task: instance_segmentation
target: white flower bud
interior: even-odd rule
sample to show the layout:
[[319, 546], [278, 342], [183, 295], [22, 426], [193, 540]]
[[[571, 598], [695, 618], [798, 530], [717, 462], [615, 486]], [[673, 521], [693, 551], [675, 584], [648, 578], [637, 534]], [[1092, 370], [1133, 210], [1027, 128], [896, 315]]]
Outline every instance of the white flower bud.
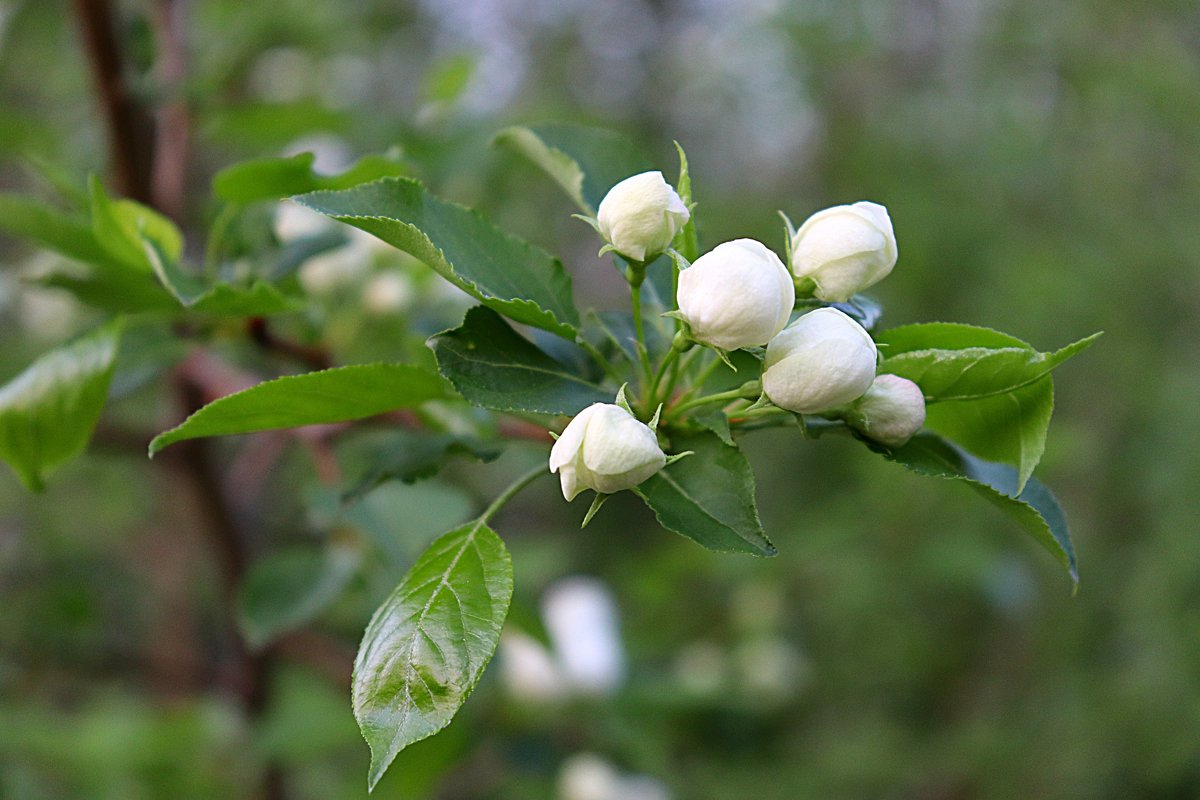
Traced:
[[866, 436], [888, 446], [897, 447], [906, 443], [924, 424], [926, 413], [923, 393], [919, 386], [911, 381], [891, 374], [877, 376], [864, 395], [855, 402], [846, 416], [846, 421]]
[[678, 289], [679, 310], [697, 341], [727, 350], [764, 345], [786, 325], [795, 303], [795, 291], [791, 275], [777, 255], [760, 242], [750, 239], [739, 239], [719, 245], [680, 273]]
[[401, 313], [412, 306], [415, 296], [415, 291], [412, 280], [406, 275], [396, 271], [390, 270], [377, 273], [367, 284], [363, 292], [363, 305], [368, 312], [381, 316]]
[[804, 222], [792, 240], [792, 268], [798, 279], [811, 278], [815, 284], [815, 297], [828, 302], [842, 302], [850, 299], [855, 293], [875, 284], [890, 273], [897, 260], [897, 247], [891, 220], [884, 206], [869, 202], [858, 202], [851, 205], [836, 206], [815, 213]]
[[612, 591], [601, 580], [584, 576], [572, 576], [559, 580], [546, 589], [542, 599], [541, 610], [545, 628], [562, 668], [562, 673], [572, 687], [584, 693], [605, 694], [615, 691], [623, 681], [625, 674], [625, 653], [620, 636], [618, 611]]
[[858, 398], [869, 388], [875, 376], [877, 349], [869, 334], [856, 322], [844, 313], [832, 308], [822, 308], [807, 313], [771, 340], [766, 349], [762, 382], [765, 394], [777, 406], [799, 413], [816, 413], [829, 410]]
[[598, 209], [597, 222], [600, 233], [620, 254], [636, 261], [643, 261], [664, 251], [690, 217], [690, 212], [674, 189], [664, 180], [661, 171], [652, 171], [629, 177], [613, 186], [602, 200]]
[[610, 494], [636, 486], [655, 474], [665, 465], [666, 457], [659, 446], [654, 431], [618, 405], [596, 403], [581, 411], [568, 425], [552, 448], [549, 459], [549, 468], [552, 473], [559, 471], [563, 495], [569, 502], [587, 488], [602, 494]]

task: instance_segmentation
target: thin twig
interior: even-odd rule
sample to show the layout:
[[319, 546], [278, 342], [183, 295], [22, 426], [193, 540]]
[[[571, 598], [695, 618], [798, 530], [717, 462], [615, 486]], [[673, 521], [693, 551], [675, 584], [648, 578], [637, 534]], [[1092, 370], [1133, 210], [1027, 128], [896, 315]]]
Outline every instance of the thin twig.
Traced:
[[110, 0], [74, 0], [76, 14], [104, 114], [113, 168], [118, 187], [123, 195], [147, 204], [153, 204], [151, 180], [153, 157], [152, 120], [130, 89], [115, 31], [115, 15]]
[[247, 332], [251, 339], [263, 350], [287, 356], [315, 370], [327, 369], [334, 365], [329, 353], [321, 348], [307, 345], [282, 338], [272, 332], [266, 319], [262, 317], [254, 317], [247, 320]]
[[189, 5], [185, 0], [157, 0], [153, 11], [159, 57], [156, 66], [160, 94], [164, 99], [156, 111], [157, 130], [151, 188], [158, 208], [172, 218], [182, 222], [186, 214], [188, 165], [191, 139], [191, 120], [185, 94], [187, 63], [186, 35]]

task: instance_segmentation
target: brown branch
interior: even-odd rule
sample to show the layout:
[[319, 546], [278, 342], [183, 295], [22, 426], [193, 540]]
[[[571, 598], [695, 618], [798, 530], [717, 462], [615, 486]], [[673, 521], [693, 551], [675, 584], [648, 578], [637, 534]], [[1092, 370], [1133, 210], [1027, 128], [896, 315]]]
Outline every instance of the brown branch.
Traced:
[[[236, 628], [237, 594], [248, 568], [251, 556], [248, 535], [239, 525], [222, 484], [220, 470], [213, 456], [210, 440], [197, 439], [177, 443], [176, 450], [196, 495], [213, 551], [221, 567], [223, 593], [230, 630], [231, 658], [223, 681], [238, 696], [245, 711], [253, 719], [261, 718], [266, 709], [270, 679], [275, 658], [272, 649], [259, 653], [252, 653]], [[190, 415], [206, 403], [206, 388], [191, 379], [187, 368], [201, 362], [190, 358], [182, 362], [176, 372], [176, 389], [185, 412]], [[282, 775], [277, 764], [268, 763], [260, 796], [266, 800], [280, 800], [285, 797]]]
[[[156, 71], [174, 100], [163, 109], [157, 134], [149, 112], [131, 91], [117, 36], [113, 0], [74, 0], [74, 6], [107, 125], [112, 164], [122, 194], [178, 217], [185, 205], [189, 119], [179, 94], [185, 77], [184, 15], [176, 0], [158, 0], [159, 51], [163, 55]], [[180, 443], [175, 454], [197, 498], [213, 552], [220, 565], [231, 648], [229, 684], [237, 694], [249, 719], [259, 719], [265, 710], [274, 657], [273, 652], [252, 653], [236, 631], [236, 595], [250, 562], [250, 536], [239, 524], [222, 482], [221, 473], [208, 441], [194, 440]], [[183, 409], [189, 414], [204, 406], [213, 382], [236, 383], [240, 379], [201, 354], [184, 360], [175, 371], [175, 388]], [[266, 800], [280, 800], [285, 797], [284, 777], [277, 763], [268, 763], [259, 795]]]
[[157, 208], [178, 221], [183, 220], [186, 212], [188, 164], [191, 138], [190, 113], [184, 92], [187, 66], [186, 32], [188, 4], [185, 0], [158, 0], [153, 11], [159, 57], [156, 65], [159, 88], [164, 100], [156, 112], [157, 130], [151, 187]]
[[100, 97], [107, 128], [112, 165], [120, 192], [126, 196], [147, 204], [153, 204], [151, 181], [153, 158], [153, 122], [130, 89], [115, 31], [115, 16], [110, 0], [74, 0], [74, 7], [96, 87]]
[[275, 335], [271, 330], [266, 319], [262, 317], [254, 317], [247, 320], [247, 332], [251, 339], [263, 350], [280, 354], [293, 359], [315, 370], [327, 369], [334, 365], [330, 354], [321, 348], [294, 342]]

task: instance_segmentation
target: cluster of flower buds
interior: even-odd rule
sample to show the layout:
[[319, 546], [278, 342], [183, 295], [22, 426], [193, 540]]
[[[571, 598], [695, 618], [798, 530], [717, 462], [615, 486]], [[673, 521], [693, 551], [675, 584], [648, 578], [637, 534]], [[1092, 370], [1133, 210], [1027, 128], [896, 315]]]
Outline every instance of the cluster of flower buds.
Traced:
[[[837, 308], [823, 306], [792, 319], [798, 296], [840, 304], [889, 275], [897, 261], [897, 247], [891, 220], [885, 207], [868, 201], [819, 210], [789, 234], [787, 265], [762, 242], [742, 238], [720, 244], [690, 265], [671, 250], [680, 270], [674, 316], [684, 322], [687, 341], [716, 349], [723, 358], [728, 351], [764, 347], [760, 402], [798, 414], [812, 414], [839, 419], [864, 436], [892, 447], [904, 445], [924, 424], [926, 406], [919, 386], [895, 375], [876, 375], [878, 352], [871, 335], [856, 320]], [[626, 405], [594, 404], [572, 419], [550, 454], [550, 471], [560, 473], [563, 494], [569, 501], [587, 488], [603, 495], [638, 485], [669, 463], [653, 428], [639, 421]], [[640, 268], [668, 250], [691, 216], [688, 206], [657, 170], [633, 176], [615, 185], [601, 202], [596, 220], [589, 220], [607, 243], [606, 247]]]

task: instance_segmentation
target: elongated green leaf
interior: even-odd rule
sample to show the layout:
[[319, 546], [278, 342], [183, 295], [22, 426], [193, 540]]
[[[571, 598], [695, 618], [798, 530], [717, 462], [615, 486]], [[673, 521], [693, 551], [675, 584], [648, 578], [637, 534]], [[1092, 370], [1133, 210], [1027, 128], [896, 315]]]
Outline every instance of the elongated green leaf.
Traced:
[[375, 614], [367, 628], [356, 659], [352, 687], [353, 711], [372, 754], [368, 785], [373, 789], [397, 754], [407, 746], [444, 729], [469, 695], [495, 651], [512, 596], [512, 565], [504, 543], [491, 529], [477, 521], [443, 535], [429, 547]]
[[1005, 393], [1028, 385], [1040, 379], [1068, 359], [1090, 346], [1098, 338], [1097, 334], [1071, 344], [1053, 353], [1041, 353], [1026, 347], [966, 347], [959, 349], [918, 349], [887, 356], [879, 372], [894, 374], [918, 383], [929, 403], [948, 401], [977, 399]]
[[[110, 200], [95, 181], [92, 187], [94, 195], [93, 214], [99, 214], [99, 224], [85, 215], [64, 211], [31, 198], [0, 194], [0, 230], [8, 232], [89, 266], [48, 274], [36, 279], [38, 283], [65, 289], [87, 304], [116, 313], [171, 310], [175, 307], [170, 298], [147, 271], [145, 257], [135, 257], [129, 244], [128, 231], [138, 228], [143, 210], [151, 221], [143, 227], [155, 232], [168, 248], [176, 246], [171, 223], [137, 204]], [[104, 245], [98, 237], [98, 230], [110, 240]]]
[[713, 433], [724, 443], [731, 446], [735, 445], [730, 428], [729, 420], [724, 411], [718, 409], [709, 410], [694, 414], [692, 418], [695, 422]]
[[433, 103], [451, 103], [458, 99], [468, 87], [478, 67], [478, 59], [468, 54], [455, 54], [441, 59], [432, 65], [425, 79], [424, 93], [427, 100]]
[[243, 287], [225, 283], [211, 283], [185, 270], [175, 261], [168, 258], [154, 242], [143, 238], [143, 246], [154, 273], [162, 285], [184, 308], [213, 315], [239, 317], [264, 316], [295, 311], [303, 308], [303, 300], [285, 296], [271, 284], [261, 281]]
[[868, 446], [895, 462], [917, 473], [939, 477], [961, 480], [1015, 521], [1057, 559], [1068, 572], [1074, 584], [1078, 583], [1076, 558], [1065, 517], [1053, 494], [1037, 480], [1031, 480], [1019, 490], [1017, 471], [1010, 466], [977, 459], [952, 443], [932, 434], [922, 432], [901, 448], [889, 449], [867, 441]]
[[179, 303], [168, 294], [154, 276], [143, 272], [118, 269], [90, 268], [82, 275], [69, 272], [53, 272], [34, 280], [37, 284], [68, 290], [78, 299], [89, 306], [114, 313], [169, 312], [178, 310]]
[[1019, 486], [1023, 486], [1041, 459], [1053, 406], [1053, 386], [1049, 373], [1066, 360], [1089, 347], [1101, 334], [1094, 334], [1051, 353], [1040, 353], [1017, 338], [989, 329], [950, 323], [930, 323], [899, 327], [882, 333], [877, 337], [885, 356], [879, 372], [896, 374], [919, 384], [928, 402], [926, 427], [954, 440], [981, 458], [1006, 462], [1017, 467]]
[[406, 166], [395, 154], [373, 155], [365, 156], [344, 172], [336, 175], [321, 175], [314, 171], [315, 154], [306, 152], [289, 157], [276, 157], [251, 160], [229, 166], [217, 173], [213, 181], [213, 190], [217, 197], [228, 202], [248, 203], [260, 200], [275, 200], [312, 191], [343, 189], [381, 178], [402, 175], [409, 171]]
[[251, 647], [260, 648], [282, 634], [301, 627], [312, 620], [332, 603], [345, 588], [358, 569], [362, 551], [352, 545], [335, 543], [324, 549], [312, 548], [293, 548], [268, 557], [253, 566], [239, 590], [238, 599], [238, 621], [243, 634]]
[[0, 388], [0, 458], [9, 464], [28, 489], [41, 492], [46, 477], [51, 470], [79, 453], [85, 448], [102, 410], [115, 364], [121, 325], [115, 321], [87, 336], [43, 355], [20, 374]]
[[453, 455], [465, 455], [488, 463], [500, 455], [502, 447], [475, 438], [448, 433], [431, 433], [401, 430], [392, 432], [369, 448], [368, 467], [342, 496], [342, 503], [351, 504], [384, 482], [394, 480], [409, 484], [434, 476]]
[[[638, 363], [636, 330], [632, 314], [628, 312], [612, 311], [589, 313], [584, 335], [597, 347], [604, 352], [611, 352], [614, 357], [619, 355], [634, 364]], [[664, 355], [670, 347], [671, 342], [660, 326], [661, 319], [650, 313], [643, 313], [644, 341], [651, 361], [656, 361]]]
[[144, 242], [150, 241], [166, 261], [177, 262], [182, 254], [183, 244], [182, 234], [170, 220], [152, 209], [130, 200], [109, 198], [98, 178], [92, 176], [90, 183], [92, 227], [96, 240], [113, 260], [130, 269], [148, 272], [153, 268]]
[[366, 231], [421, 260], [452, 283], [490, 307], [516, 321], [539, 327], [573, 340], [580, 320], [572, 299], [571, 282], [559, 261], [540, 249], [497, 228], [473, 210], [437, 198], [416, 181], [403, 178], [388, 178], [341, 191], [322, 191], [299, 196], [294, 200], [315, 210]]
[[436, 374], [422, 368], [409, 365], [377, 363], [341, 367], [271, 380], [237, 393], [220, 398], [198, 410], [178, 426], [159, 435], [149, 444], [151, 456], [169, 445], [182, 440], [355, 420], [445, 397], [444, 383]]
[[581, 378], [516, 332], [495, 312], [485, 307], [476, 307], [469, 310], [461, 327], [434, 336], [430, 341], [441, 372], [470, 403], [495, 410], [571, 415], [596, 402], [611, 402], [613, 393]]
[[[677, 234], [672, 246], [690, 262], [696, 261], [700, 254], [695, 214], [694, 209], [686, 224]], [[682, 145], [675, 141], [675, 146], [679, 156], [679, 176], [676, 188], [678, 194], [683, 202], [690, 210], [694, 207], [692, 183], [686, 155]]]
[[976, 455], [986, 459], [1008, 463], [1018, 467], [1018, 486], [1023, 487], [1041, 459], [1053, 409], [1054, 399], [1052, 378], [1047, 375], [1033, 383], [1010, 392], [974, 400], [937, 403], [927, 407], [926, 427], [958, 443]]
[[548, 174], [585, 213], [594, 215], [603, 197], [613, 185], [626, 178], [652, 169], [649, 159], [626, 137], [608, 130], [565, 123], [547, 123], [530, 126], [510, 127], [499, 132], [494, 140], [499, 144], [508, 147], [525, 157]]
[[759, 556], [773, 556], [778, 552], [762, 529], [755, 502], [753, 473], [745, 457], [738, 448], [722, 443], [716, 434], [705, 432], [693, 435], [672, 437], [672, 448], [679, 453], [690, 450], [695, 453], [665, 467], [634, 490], [654, 512], [663, 527], [692, 539], [705, 547], [716, 551], [746, 553]]
[[86, 262], [96, 262], [108, 259], [108, 254], [95, 238], [90, 221], [86, 216], [58, 209], [34, 198], [8, 193], [0, 193], [0, 230], [13, 236], [26, 239], [38, 245], [70, 258]]
[[886, 359], [909, 351], [933, 349], [959, 349], [971, 347], [990, 348], [1018, 348], [1033, 349], [1029, 344], [1013, 336], [988, 328], [958, 323], [930, 322], [900, 326], [877, 333], [874, 337]]

